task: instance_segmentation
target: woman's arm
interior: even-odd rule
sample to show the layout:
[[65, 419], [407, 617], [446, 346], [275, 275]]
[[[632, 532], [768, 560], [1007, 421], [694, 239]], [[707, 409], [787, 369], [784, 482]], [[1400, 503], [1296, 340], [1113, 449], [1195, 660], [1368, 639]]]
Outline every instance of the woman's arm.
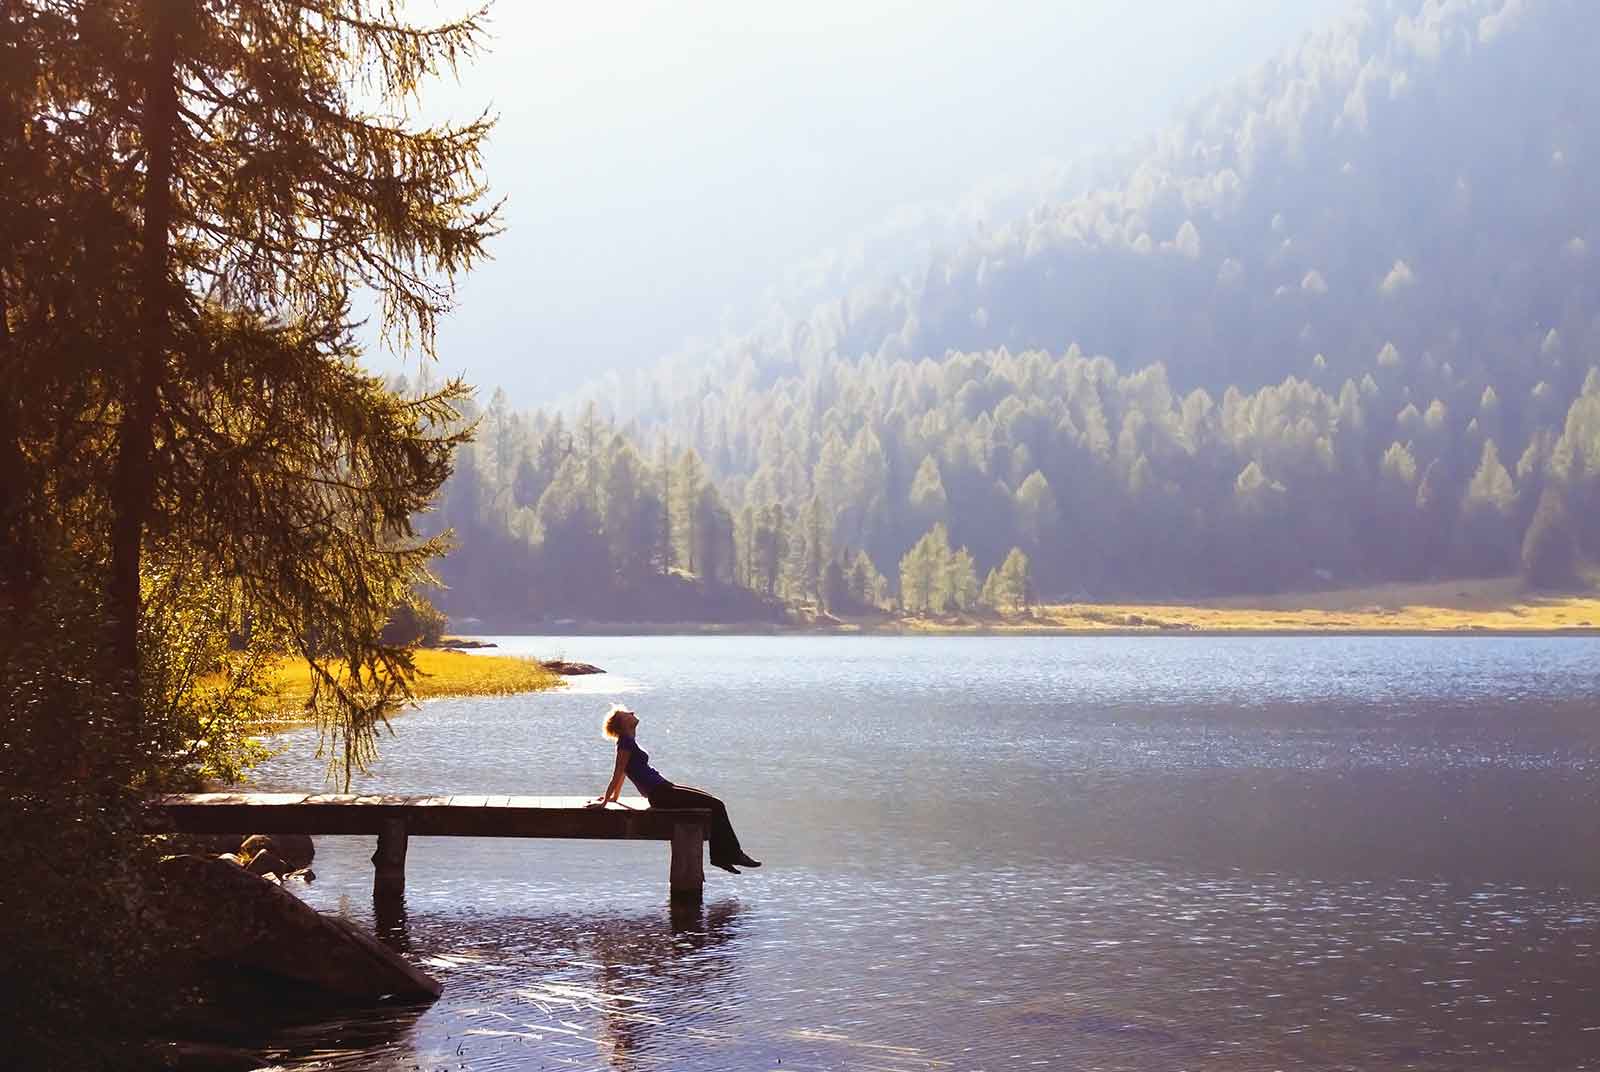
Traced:
[[617, 751], [615, 767], [605, 792], [597, 801], [602, 804], [619, 799], [622, 785], [624, 781], [627, 766], [631, 756], [631, 750], [619, 747]]

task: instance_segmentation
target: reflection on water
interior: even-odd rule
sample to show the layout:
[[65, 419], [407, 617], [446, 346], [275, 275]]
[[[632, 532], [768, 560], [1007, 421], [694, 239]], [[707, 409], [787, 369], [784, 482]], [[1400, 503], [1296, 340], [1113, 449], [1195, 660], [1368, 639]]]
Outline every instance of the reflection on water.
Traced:
[[186, 1037], [254, 1051], [271, 1064], [305, 1069], [415, 1067], [388, 1063], [386, 1056], [412, 1055], [417, 1022], [427, 1013], [427, 1005], [384, 1002], [373, 1007], [331, 1011], [327, 1007], [295, 1009], [293, 996], [276, 987], [270, 995], [250, 991], [247, 986], [229, 999], [228, 1008], [252, 1010], [247, 1020], [227, 1013], [227, 1019], [187, 1025], [180, 1029]]
[[[1591, 993], [1600, 965], [1600, 727], [1594, 710], [1600, 643], [1592, 640], [1009, 640], [777, 638], [589, 638], [523, 641], [520, 651], [573, 653], [617, 672], [663, 773], [719, 791], [763, 869], [734, 878], [710, 871], [704, 911], [677, 916], [667, 907], [667, 847], [658, 843], [413, 838], [402, 915], [383, 918], [388, 939], [446, 984], [443, 999], [369, 1040], [338, 1024], [274, 1040], [279, 1061], [293, 1069], [1339, 1069], [1573, 1069], [1600, 1066], [1600, 1014]], [[364, 788], [376, 791], [594, 794], [610, 770], [597, 729], [609, 683], [594, 677], [570, 694], [433, 703], [403, 718]], [[372, 926], [370, 838], [322, 838], [308, 901]], [[301, 738], [261, 778], [266, 787], [315, 787], [322, 768]]]
[[737, 961], [729, 954], [740, 933], [740, 902], [726, 898], [704, 907], [679, 907], [641, 915], [566, 915], [480, 919], [413, 918], [406, 932], [390, 938], [401, 949], [434, 951], [414, 954], [419, 964], [444, 982], [449, 997], [433, 1010], [386, 1008], [280, 1031], [253, 1041], [275, 1062], [318, 1069], [470, 1067], [476, 1069], [603, 1066], [619, 1070], [659, 1066], [657, 1059], [680, 1051], [683, 1040], [715, 1048], [733, 1037], [738, 1015]]

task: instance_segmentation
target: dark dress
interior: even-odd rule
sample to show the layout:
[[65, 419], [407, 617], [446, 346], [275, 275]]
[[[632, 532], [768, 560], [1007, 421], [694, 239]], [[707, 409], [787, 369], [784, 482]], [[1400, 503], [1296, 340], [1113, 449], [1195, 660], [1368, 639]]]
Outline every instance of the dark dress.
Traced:
[[704, 790], [672, 784], [649, 765], [649, 756], [632, 736], [618, 736], [617, 749], [628, 753], [625, 773], [637, 790], [647, 798], [652, 809], [702, 809], [712, 811], [712, 821], [709, 840], [710, 860], [713, 865], [731, 865], [740, 862], [744, 854], [722, 801]]

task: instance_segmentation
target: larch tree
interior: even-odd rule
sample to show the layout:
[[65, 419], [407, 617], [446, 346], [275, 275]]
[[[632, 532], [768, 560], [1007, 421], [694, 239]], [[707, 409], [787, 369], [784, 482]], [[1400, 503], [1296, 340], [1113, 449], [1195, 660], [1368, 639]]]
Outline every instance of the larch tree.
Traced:
[[927, 455], [921, 462], [912, 481], [908, 494], [908, 504], [913, 522], [923, 531], [937, 523], [949, 521], [949, 500], [938, 463], [932, 455]]
[[979, 604], [986, 609], [997, 610], [1001, 609], [1002, 603], [999, 593], [999, 567], [993, 567], [988, 572], [980, 589]]
[[699, 532], [702, 519], [702, 498], [706, 482], [704, 466], [697, 452], [691, 448], [682, 453], [671, 477], [671, 485], [674, 496], [673, 536], [675, 548], [674, 559], [692, 574], [698, 572], [701, 565], [697, 557], [700, 546]]
[[980, 590], [975, 559], [964, 545], [956, 550], [949, 558], [947, 570], [947, 585], [950, 605], [963, 613], [977, 607]]
[[1032, 589], [1031, 568], [1028, 556], [1019, 548], [1013, 547], [1000, 567], [996, 583], [996, 596], [1008, 609], [1021, 610], [1028, 608], [1032, 602]]
[[130, 0], [109, 4], [40, 0], [7, 5], [7, 29], [48, 26], [50, 34], [15, 35], [24, 68], [50, 72], [45, 91], [7, 97], [27, 112], [4, 117], [66, 162], [53, 181], [63, 210], [81, 201], [82, 215], [58, 217], [60, 251], [96, 242], [98, 269], [73, 276], [73, 258], [11, 260], [19, 294], [77, 290], [89, 330], [116, 332], [76, 395], [77, 412], [95, 428], [105, 479], [92, 543], [104, 549], [104, 591], [115, 626], [111, 647], [124, 682], [138, 686], [144, 555], [158, 541], [238, 583], [248, 604], [277, 617], [314, 670], [317, 705], [346, 772], [369, 756], [376, 726], [409, 691], [410, 655], [379, 637], [385, 620], [443, 545], [414, 536], [411, 517], [427, 506], [449, 472], [451, 450], [464, 436], [454, 411], [466, 388], [456, 381], [420, 395], [401, 396], [358, 367], [350, 300], [356, 290], [373, 294], [386, 340], [431, 356], [438, 319], [452, 306], [455, 278], [477, 260], [499, 224], [479, 176], [489, 119], [429, 126], [413, 117], [421, 86], [471, 55], [481, 37], [482, 12], [435, 27], [411, 25], [395, 0]]
[[1570, 518], [1559, 488], [1551, 487], [1544, 490], [1522, 543], [1520, 560], [1523, 578], [1533, 587], [1544, 589], [1565, 589], [1574, 586], [1579, 578], [1579, 551]]
[[804, 556], [800, 571], [801, 597], [814, 597], [821, 603], [821, 576], [826, 564], [830, 559], [828, 525], [825, 519], [825, 508], [819, 495], [814, 493], [807, 503], [802, 515], [801, 526], [804, 543]]
[[[911, 612], [941, 612], [954, 602], [956, 588], [952, 568], [952, 554], [946, 528], [941, 522], [925, 533], [902, 558], [900, 564], [901, 598], [904, 609]], [[966, 565], [970, 566], [970, 555]]]

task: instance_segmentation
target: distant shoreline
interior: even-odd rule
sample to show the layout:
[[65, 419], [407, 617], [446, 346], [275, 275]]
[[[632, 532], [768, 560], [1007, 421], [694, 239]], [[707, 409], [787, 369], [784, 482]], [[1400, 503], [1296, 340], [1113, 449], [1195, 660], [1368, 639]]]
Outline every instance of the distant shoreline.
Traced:
[[911, 625], [818, 627], [810, 624], [776, 625], [769, 623], [716, 623], [712, 624], [639, 622], [595, 622], [559, 628], [545, 626], [503, 629], [470, 634], [483, 637], [504, 636], [602, 637], [607, 636], [728, 636], [957, 637], [1146, 637], [1176, 638], [1191, 637], [1407, 637], [1432, 636], [1483, 637], [1579, 637], [1600, 636], [1600, 627], [1590, 626], [1515, 629], [1477, 626], [1450, 629], [1345, 627], [1311, 628], [1141, 628], [1135, 627], [1087, 628], [983, 624], [953, 625], [922, 623]]
[[462, 621], [454, 627], [465, 636], [526, 635], [571, 636], [635, 635], [1042, 636], [1206, 636], [1304, 637], [1327, 636], [1600, 636], [1600, 591], [1556, 594], [1527, 591], [1515, 577], [1416, 584], [1399, 584], [1255, 597], [1233, 597], [1189, 603], [1047, 603], [1023, 613], [919, 617], [879, 614], [846, 617], [816, 616], [788, 622], [644, 622], [559, 619], [521, 623]]

